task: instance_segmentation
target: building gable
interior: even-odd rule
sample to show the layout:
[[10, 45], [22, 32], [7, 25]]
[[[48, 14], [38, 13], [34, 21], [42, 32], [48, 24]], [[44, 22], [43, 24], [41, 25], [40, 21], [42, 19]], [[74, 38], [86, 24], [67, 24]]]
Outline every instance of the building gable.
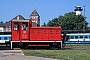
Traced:
[[23, 17], [24, 16], [18, 15], [11, 20], [25, 20], [25, 18]]
[[30, 17], [31, 16], [39, 16], [38, 12], [35, 10], [31, 13]]

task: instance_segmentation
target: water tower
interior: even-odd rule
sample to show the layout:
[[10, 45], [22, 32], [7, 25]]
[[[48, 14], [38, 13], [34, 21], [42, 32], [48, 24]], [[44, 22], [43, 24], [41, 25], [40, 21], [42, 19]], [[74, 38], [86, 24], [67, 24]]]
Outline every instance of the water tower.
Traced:
[[76, 13], [76, 15], [81, 15], [82, 14], [81, 11], [83, 10], [79, 5], [77, 6], [76, 6], [74, 10]]

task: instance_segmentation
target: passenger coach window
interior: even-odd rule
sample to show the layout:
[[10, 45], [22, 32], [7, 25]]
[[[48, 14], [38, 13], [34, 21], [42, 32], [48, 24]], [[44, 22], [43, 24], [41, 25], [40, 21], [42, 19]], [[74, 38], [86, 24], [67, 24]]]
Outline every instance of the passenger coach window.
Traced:
[[69, 39], [69, 36], [67, 34], [66, 39]]
[[1, 41], [1, 36], [0, 39]]
[[9, 38], [5, 37], [4, 36], [4, 40], [7, 40]]
[[84, 38], [82, 37], [84, 36], [80, 36], [80, 39]]
[[75, 36], [75, 39], [78, 39], [78, 36]]
[[90, 39], [90, 36], [89, 37]]
[[84, 36], [84, 38], [88, 38], [88, 36]]
[[74, 39], [74, 36], [71, 36], [71, 39]]
[[11, 40], [11, 37], [9, 37], [9, 40]]

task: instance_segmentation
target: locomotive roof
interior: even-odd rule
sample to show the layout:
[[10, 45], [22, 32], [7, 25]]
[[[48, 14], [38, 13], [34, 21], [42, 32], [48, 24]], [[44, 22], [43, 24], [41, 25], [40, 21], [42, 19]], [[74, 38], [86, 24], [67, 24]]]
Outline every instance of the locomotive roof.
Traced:
[[61, 27], [60, 26], [56, 27], [51, 27], [47, 26], [49, 27], [30, 27], [33, 28], [60, 28], [61, 30]]
[[12, 20], [10, 21], [19, 22], [29, 22], [31, 20]]

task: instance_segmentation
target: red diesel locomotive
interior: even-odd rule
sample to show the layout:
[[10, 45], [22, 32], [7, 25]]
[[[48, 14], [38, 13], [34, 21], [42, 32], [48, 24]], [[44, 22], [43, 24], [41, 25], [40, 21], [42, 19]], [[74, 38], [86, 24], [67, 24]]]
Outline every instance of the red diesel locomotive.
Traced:
[[37, 46], [46, 47], [53, 47], [62, 48], [62, 31], [61, 27], [36, 27], [32, 26], [32, 22], [29, 20], [11, 20], [11, 24], [12, 28], [11, 27], [12, 32], [11, 43], [11, 49], [13, 49], [15, 47], [20, 47], [18, 46], [23, 47], [25, 47], [26, 48], [30, 46], [31, 47], [39, 47]]

